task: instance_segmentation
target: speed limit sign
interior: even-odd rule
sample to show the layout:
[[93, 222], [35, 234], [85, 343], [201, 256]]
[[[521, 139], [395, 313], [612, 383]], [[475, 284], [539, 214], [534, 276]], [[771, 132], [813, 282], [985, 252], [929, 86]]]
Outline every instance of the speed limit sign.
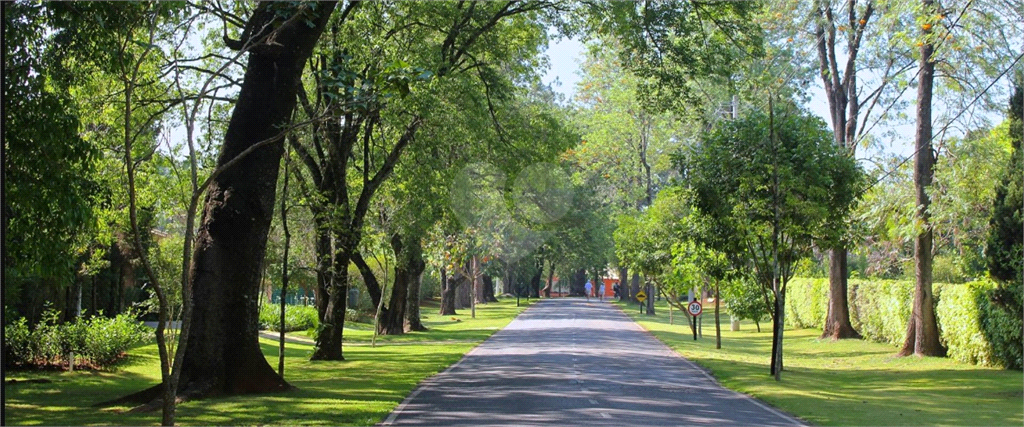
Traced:
[[702, 306], [699, 300], [694, 300], [689, 303], [688, 308], [688, 312], [693, 316], [699, 316], [702, 312]]

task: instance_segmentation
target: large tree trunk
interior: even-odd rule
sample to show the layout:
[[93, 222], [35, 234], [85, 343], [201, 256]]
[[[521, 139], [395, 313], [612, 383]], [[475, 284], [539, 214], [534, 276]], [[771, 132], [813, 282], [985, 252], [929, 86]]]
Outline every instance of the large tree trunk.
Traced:
[[[928, 188], [932, 185], [934, 157], [931, 141], [932, 135], [931, 110], [934, 73], [934, 63], [931, 57], [934, 47], [932, 43], [926, 42], [921, 46], [920, 79], [918, 88], [915, 166], [914, 180], [916, 189], [917, 219], [922, 226], [920, 234], [915, 238], [915, 274], [916, 280], [912, 313], [908, 326], [905, 342], [899, 354], [904, 356], [912, 354], [923, 356], [941, 356], [945, 353], [940, 342], [934, 308], [934, 298], [932, 290], [933, 232], [930, 218]], [[933, 8], [933, 0], [923, 0], [924, 8], [928, 14]], [[924, 36], [928, 36], [931, 30], [924, 30]]]
[[821, 338], [838, 339], [854, 338], [859, 339], [863, 337], [854, 329], [850, 321], [848, 301], [848, 275], [847, 252], [846, 247], [834, 248], [829, 252], [830, 266], [829, 274], [830, 286], [827, 315]]
[[555, 267], [554, 263], [550, 263], [548, 274], [547, 283], [543, 289], [543, 293], [546, 298], [551, 298], [551, 290], [552, 292], [554, 273]]
[[494, 290], [494, 281], [492, 276], [485, 274], [482, 277], [482, 284], [484, 300], [486, 302], [496, 302], [498, 301], [495, 295]]
[[446, 268], [441, 268], [440, 274], [442, 283], [441, 302], [439, 313], [441, 315], [456, 315], [455, 300], [455, 289], [457, 285], [456, 280], [453, 278], [448, 277]]
[[215, 177], [210, 185], [196, 241], [191, 278], [195, 304], [179, 388], [183, 398], [222, 393], [257, 393], [284, 390], [290, 387], [273, 369], [262, 354], [258, 339], [258, 294], [267, 238], [274, 208], [276, 184], [283, 149], [281, 127], [288, 124], [295, 104], [297, 81], [336, 3], [325, 3], [311, 20], [287, 20], [280, 16], [276, 6], [262, 2], [253, 14], [243, 35], [246, 41], [256, 42], [273, 30], [274, 45], [258, 45], [250, 54], [246, 72], [217, 163], [218, 168], [226, 166], [246, 150], [264, 141], [275, 141], [257, 148]]
[[459, 275], [460, 278], [465, 280], [456, 280], [457, 286], [455, 290], [456, 302], [455, 309], [461, 309], [470, 308], [474, 302], [472, 301], [473, 295], [472, 291], [473, 283], [472, 278], [464, 275]]
[[542, 275], [542, 270], [538, 269], [532, 277], [531, 275], [529, 291], [529, 296], [535, 298], [540, 298], [540, 286]]
[[504, 270], [504, 276], [502, 282], [502, 294], [506, 294], [515, 295], [516, 291], [513, 287], [513, 278], [512, 267], [510, 264], [506, 263]]
[[585, 291], [586, 274], [585, 269], [578, 269], [574, 274], [570, 283], [569, 295], [574, 296], [584, 296], [586, 292]]
[[628, 268], [624, 267], [618, 267], [618, 277], [619, 293], [618, 297], [620, 301], [630, 301], [632, 294], [627, 284], [628, 278]]
[[639, 273], [635, 272], [634, 271], [631, 282], [629, 286], [630, 290], [630, 302], [638, 302], [636, 296], [640, 290], [640, 278]]
[[655, 302], [657, 291], [653, 282], [645, 277], [645, 285], [647, 298], [646, 303], [646, 314], [650, 316], [656, 315], [656, 309]]
[[[342, 340], [349, 282], [348, 266], [351, 261], [350, 255], [345, 251], [338, 251], [333, 258], [333, 267], [329, 287], [329, 295], [324, 317], [321, 322], [311, 360], [333, 360], [338, 361], [343, 360]], [[342, 237], [335, 236], [335, 247], [344, 247], [339, 241]]]
[[329, 292], [331, 279], [332, 254], [331, 237], [330, 230], [326, 220], [314, 213], [314, 220], [317, 229], [316, 234], [316, 253], [317, 265], [316, 278], [317, 282], [314, 291], [314, 299], [318, 314], [318, 319], [325, 319], [330, 296]]
[[714, 313], [715, 319], [716, 341], [716, 349], [721, 349], [721, 337], [720, 314], [720, 284], [718, 279], [715, 280], [714, 294], [715, 302]]
[[[402, 236], [396, 233], [390, 238], [390, 244], [395, 255], [396, 263], [394, 274], [394, 281], [390, 298], [387, 307], [383, 308], [378, 319], [377, 330], [380, 335], [399, 335], [404, 334], [404, 319], [406, 310], [408, 293], [408, 284], [411, 279], [409, 262], [407, 258], [408, 242], [403, 241]], [[379, 302], [375, 305], [380, 306]]]
[[[419, 237], [402, 236], [396, 233], [390, 241], [398, 263], [395, 270], [395, 280], [387, 311], [382, 313], [378, 326], [379, 333], [383, 335], [396, 335], [405, 333], [406, 312], [411, 296], [409, 292], [410, 286], [413, 281], [417, 281], [425, 266], [422, 257], [422, 251]], [[412, 298], [418, 300], [418, 295]]]
[[474, 278], [474, 299], [476, 304], [485, 304], [488, 302], [486, 286], [486, 282], [484, 279], [485, 275], [481, 273], [482, 268], [479, 259], [476, 260], [477, 265], [475, 274], [479, 274], [479, 277]]
[[420, 310], [420, 295], [423, 275], [426, 265], [421, 256], [422, 267], [415, 277], [410, 282], [407, 295], [407, 309], [405, 319], [405, 332], [420, 331], [425, 331], [428, 329], [422, 324]]
[[[848, 6], [849, 22], [859, 21], [861, 25], [855, 26], [855, 32], [845, 33], [853, 36], [848, 39], [846, 52], [846, 64], [841, 73], [838, 63], [836, 44], [836, 38], [831, 30], [835, 16], [832, 11], [832, 5], [817, 4], [815, 36], [816, 35], [820, 74], [830, 109], [830, 121], [833, 127], [836, 144], [845, 149], [853, 157], [858, 144], [857, 133], [860, 106], [856, 67], [857, 59], [866, 26], [874, 12], [871, 0], [862, 8], [856, 8], [856, 0], [851, 0]], [[841, 339], [848, 338], [861, 338], [860, 334], [854, 329], [849, 319], [848, 298], [847, 247], [839, 247], [830, 251], [829, 263], [830, 269], [830, 290], [828, 311], [821, 338]], [[856, 13], [861, 13], [859, 20]]]

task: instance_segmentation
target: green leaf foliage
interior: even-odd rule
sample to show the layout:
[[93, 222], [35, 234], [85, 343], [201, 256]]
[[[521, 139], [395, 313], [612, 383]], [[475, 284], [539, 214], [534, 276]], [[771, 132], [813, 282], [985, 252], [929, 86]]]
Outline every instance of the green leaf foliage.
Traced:
[[44, 20], [42, 7], [23, 3], [6, 3], [4, 7], [4, 23], [3, 136], [4, 152], [3, 177], [5, 191], [4, 216], [4, 277], [6, 282], [20, 276], [68, 277], [72, 272], [73, 254], [82, 232], [93, 216], [90, 199], [97, 191], [96, 184], [90, 177], [98, 151], [79, 136], [79, 119], [73, 102], [67, 94], [55, 87], [49, 75], [50, 66], [42, 57], [48, 48], [45, 39], [37, 33]]
[[746, 249], [750, 260], [754, 261], [763, 284], [771, 284], [772, 239], [777, 239], [777, 253], [784, 284], [791, 275], [791, 265], [810, 252], [812, 242], [827, 248], [844, 238], [846, 228], [844, 219], [860, 194], [863, 186], [863, 174], [858, 165], [836, 146], [821, 120], [800, 112], [788, 111], [772, 117], [759, 113], [737, 120], [722, 123], [680, 158], [681, 173], [693, 188], [695, 209], [708, 221], [708, 233], [704, 233], [705, 244], [729, 254], [736, 254]]
[[[936, 314], [940, 331], [940, 339], [947, 348], [949, 357], [963, 362], [988, 366], [1001, 366], [1013, 369], [1021, 369], [1022, 341], [1022, 318], [1014, 316], [992, 302], [990, 295], [998, 287], [992, 280], [979, 280], [961, 284], [935, 283]], [[849, 302], [852, 325], [868, 339], [897, 346], [903, 344], [906, 331], [906, 324], [911, 312], [914, 284], [913, 280], [872, 280], [850, 279], [849, 284]], [[824, 323], [828, 300], [828, 278], [795, 278], [790, 284], [787, 294], [787, 323], [793, 326], [820, 328]]]

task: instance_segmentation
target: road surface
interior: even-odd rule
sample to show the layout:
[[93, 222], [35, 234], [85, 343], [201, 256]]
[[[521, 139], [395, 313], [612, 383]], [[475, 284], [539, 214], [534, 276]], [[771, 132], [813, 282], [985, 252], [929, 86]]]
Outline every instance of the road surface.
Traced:
[[800, 421], [748, 396], [723, 388], [700, 368], [672, 351], [609, 303], [569, 298], [544, 300], [530, 308], [447, 370], [423, 382], [383, 421], [383, 425], [579, 425], [591, 426], [656, 425], [803, 425]]

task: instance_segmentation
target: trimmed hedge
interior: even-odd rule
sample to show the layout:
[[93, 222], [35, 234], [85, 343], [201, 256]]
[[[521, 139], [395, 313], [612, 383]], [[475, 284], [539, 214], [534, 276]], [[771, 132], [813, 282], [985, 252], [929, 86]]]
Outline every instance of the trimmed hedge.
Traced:
[[[1020, 369], [1022, 364], [1022, 321], [1019, 313], [1014, 315], [992, 303], [990, 295], [997, 286], [988, 279], [960, 284], [938, 283], [932, 284], [936, 300], [936, 314], [942, 343], [947, 347], [948, 356], [956, 360], [974, 364]], [[913, 299], [914, 282], [907, 280], [868, 280], [850, 279], [848, 283], [851, 323], [865, 338], [898, 346], [903, 344]], [[795, 278], [788, 283], [786, 307], [787, 325], [806, 328], [822, 328], [827, 312], [828, 278]]]

